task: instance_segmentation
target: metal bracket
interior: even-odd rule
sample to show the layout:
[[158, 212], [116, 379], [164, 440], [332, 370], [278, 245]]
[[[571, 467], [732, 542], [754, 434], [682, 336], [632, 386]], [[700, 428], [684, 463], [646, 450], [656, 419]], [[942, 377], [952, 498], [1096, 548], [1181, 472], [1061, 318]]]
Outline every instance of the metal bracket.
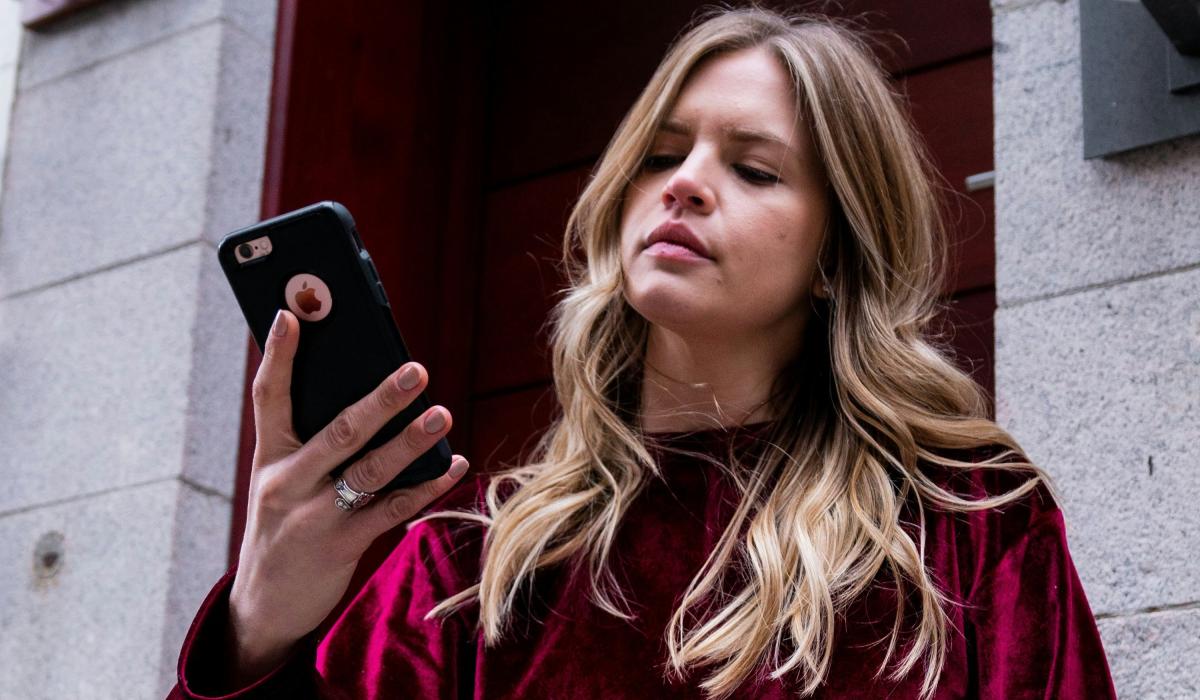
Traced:
[[1192, 56], [1200, 55], [1200, 0], [1140, 0], [1180, 54]]
[[[1200, 132], [1200, 55], [1184, 55], [1177, 46], [1191, 51], [1200, 20], [1200, 0], [1080, 0], [1081, 63], [1084, 158], [1102, 157]], [[1150, 5], [1163, 15], [1151, 14]]]

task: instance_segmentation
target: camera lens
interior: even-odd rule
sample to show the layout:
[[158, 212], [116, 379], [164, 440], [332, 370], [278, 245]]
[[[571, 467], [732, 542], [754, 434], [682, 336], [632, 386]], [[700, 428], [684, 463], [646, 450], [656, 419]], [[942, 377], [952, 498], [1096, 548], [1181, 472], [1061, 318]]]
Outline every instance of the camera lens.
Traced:
[[253, 254], [253, 250], [252, 246], [246, 243], [242, 243], [244, 244], [239, 245], [238, 250], [239, 254], [244, 258], [249, 259]]

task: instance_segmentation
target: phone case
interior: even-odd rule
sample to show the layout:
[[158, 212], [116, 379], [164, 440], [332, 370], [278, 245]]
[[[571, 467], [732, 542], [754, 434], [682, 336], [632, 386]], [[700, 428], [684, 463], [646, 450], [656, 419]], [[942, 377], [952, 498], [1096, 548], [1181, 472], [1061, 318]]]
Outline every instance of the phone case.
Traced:
[[[300, 440], [306, 442], [348, 406], [367, 395], [410, 357], [394, 321], [388, 299], [367, 251], [363, 248], [349, 210], [337, 203], [327, 200], [230, 233], [219, 243], [218, 258], [259, 348], [263, 348], [277, 311], [282, 308], [309, 313], [315, 305], [329, 304], [320, 320], [300, 320], [300, 342], [294, 359], [291, 391], [294, 427]], [[444, 437], [379, 491], [387, 491], [436, 478], [449, 469], [452, 452]], [[334, 478], [366, 453], [393, 437], [431, 406], [423, 392], [412, 404], [386, 424], [361, 450], [331, 472]], [[243, 263], [235, 253], [239, 246], [265, 238], [269, 239], [271, 252]], [[324, 301], [314, 301], [309, 282], [318, 288], [323, 281], [328, 293]], [[293, 292], [290, 306], [285, 296]]]

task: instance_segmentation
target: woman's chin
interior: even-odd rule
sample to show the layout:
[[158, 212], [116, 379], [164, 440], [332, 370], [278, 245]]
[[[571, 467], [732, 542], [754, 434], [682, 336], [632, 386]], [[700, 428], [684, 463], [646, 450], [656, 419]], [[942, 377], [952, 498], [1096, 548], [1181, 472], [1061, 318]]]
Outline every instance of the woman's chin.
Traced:
[[695, 298], [676, 294], [654, 294], [630, 300], [630, 305], [651, 324], [682, 334], [690, 334], [698, 332], [712, 332], [719, 324], [711, 306], [699, 304]]

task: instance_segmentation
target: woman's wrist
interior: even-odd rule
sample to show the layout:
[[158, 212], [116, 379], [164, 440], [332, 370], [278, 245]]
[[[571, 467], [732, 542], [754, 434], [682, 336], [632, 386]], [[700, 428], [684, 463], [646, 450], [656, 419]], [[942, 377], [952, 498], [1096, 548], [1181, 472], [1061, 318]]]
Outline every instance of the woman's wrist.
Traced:
[[226, 680], [235, 688], [241, 688], [249, 685], [265, 676], [277, 667], [287, 656], [298, 640], [280, 640], [260, 633], [261, 626], [256, 626], [238, 617], [232, 605], [226, 628], [226, 647], [229, 651], [226, 662]]

